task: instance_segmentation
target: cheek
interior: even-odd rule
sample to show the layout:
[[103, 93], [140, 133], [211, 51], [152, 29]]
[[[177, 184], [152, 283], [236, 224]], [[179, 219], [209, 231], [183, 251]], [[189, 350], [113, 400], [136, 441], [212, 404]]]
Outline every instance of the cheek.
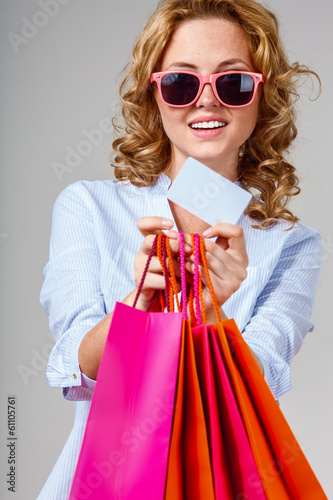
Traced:
[[177, 134], [177, 129], [179, 131], [179, 127], [185, 124], [186, 126], [186, 111], [183, 109], [172, 108], [164, 103], [159, 99], [156, 99], [162, 122], [165, 131], [168, 136], [172, 135]]
[[253, 103], [252, 105], [248, 107], [243, 109], [243, 113], [239, 117], [239, 130], [242, 131], [242, 135], [247, 137], [246, 138], [245, 140], [250, 137], [256, 125], [258, 117], [258, 104]]

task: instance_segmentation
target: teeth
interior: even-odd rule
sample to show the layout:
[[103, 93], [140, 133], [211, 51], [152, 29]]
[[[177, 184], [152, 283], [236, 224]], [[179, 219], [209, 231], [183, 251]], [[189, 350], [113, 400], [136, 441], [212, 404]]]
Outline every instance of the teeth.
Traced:
[[226, 125], [226, 123], [217, 121], [210, 121], [208, 122], [201, 122], [190, 124], [191, 128], [196, 129], [212, 129], [216, 128], [225, 127]]

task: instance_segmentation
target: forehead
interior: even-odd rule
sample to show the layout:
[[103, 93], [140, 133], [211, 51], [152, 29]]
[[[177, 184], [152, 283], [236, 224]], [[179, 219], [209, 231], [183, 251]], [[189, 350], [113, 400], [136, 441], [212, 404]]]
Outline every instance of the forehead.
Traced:
[[239, 60], [248, 65], [250, 69], [254, 69], [250, 47], [245, 32], [234, 22], [224, 19], [209, 18], [207, 19], [199, 19], [183, 22], [174, 32], [163, 54], [160, 64], [160, 70], [163, 71], [178, 65], [178, 63], [185, 63], [204, 70], [207, 67], [218, 66], [229, 60]]

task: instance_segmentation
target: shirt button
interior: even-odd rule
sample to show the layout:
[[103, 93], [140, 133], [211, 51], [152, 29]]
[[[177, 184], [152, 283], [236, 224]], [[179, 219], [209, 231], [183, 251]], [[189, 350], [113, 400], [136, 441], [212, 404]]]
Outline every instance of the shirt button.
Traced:
[[73, 375], [74, 380], [75, 379], [77, 379], [77, 376], [75, 372]]

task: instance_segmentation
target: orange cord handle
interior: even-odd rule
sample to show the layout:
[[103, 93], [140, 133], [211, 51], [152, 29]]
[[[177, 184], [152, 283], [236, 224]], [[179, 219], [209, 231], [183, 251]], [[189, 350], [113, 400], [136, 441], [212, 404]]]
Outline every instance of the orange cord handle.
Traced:
[[[170, 312], [174, 312], [174, 296], [176, 299], [178, 312], [182, 311], [178, 296], [176, 278], [174, 267], [172, 259], [172, 255], [170, 246], [169, 239], [162, 231], [158, 236], [157, 245], [157, 253], [166, 283], [165, 294], [165, 299], [167, 310]], [[160, 291], [160, 301], [161, 305], [163, 311], [165, 307], [163, 296], [163, 293], [164, 292]], [[167, 261], [169, 265], [169, 274], [167, 268]]]

